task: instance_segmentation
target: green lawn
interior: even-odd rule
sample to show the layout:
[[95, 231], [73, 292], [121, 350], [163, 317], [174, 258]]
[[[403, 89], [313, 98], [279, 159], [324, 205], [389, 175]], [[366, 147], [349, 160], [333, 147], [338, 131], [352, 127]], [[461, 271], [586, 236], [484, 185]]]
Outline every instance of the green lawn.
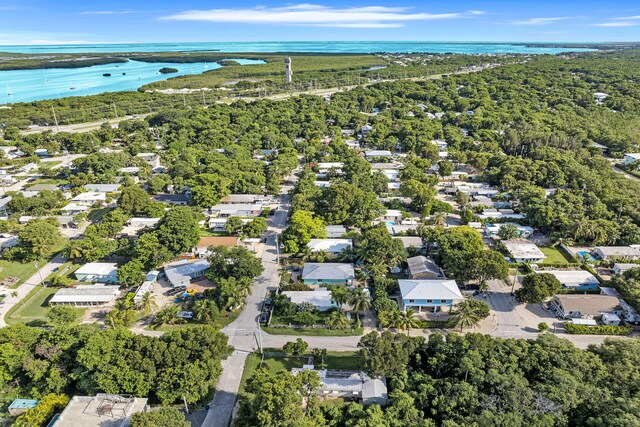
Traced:
[[3, 271], [0, 271], [0, 281], [7, 277], [17, 277], [19, 280], [15, 284], [11, 285], [12, 288], [16, 288], [27, 279], [33, 275], [38, 271], [35, 266], [37, 262], [33, 262], [23, 263], [18, 261], [14, 261], [0, 260], [0, 267]]
[[[49, 178], [39, 178], [34, 180], [30, 186], [38, 184], [48, 184], [65, 185], [69, 183], [69, 181], [65, 179]], [[47, 162], [44, 164], [53, 164], [51, 165], [56, 164], [56, 162]], [[62, 162], [57, 162], [57, 163], [61, 163]]]
[[[8, 324], [39, 322], [47, 322], [46, 314], [49, 307], [48, 303], [51, 298], [60, 288], [49, 287], [45, 288], [37, 287], [24, 299], [22, 304], [15, 306], [14, 309], [10, 310], [5, 319]], [[76, 309], [78, 321], [86, 309]]]
[[212, 229], [206, 228], [202, 228], [200, 231], [200, 236], [203, 237], [221, 237], [230, 236], [229, 232], [223, 231], [212, 231]]
[[[202, 323], [196, 320], [188, 320], [186, 323], [173, 325], [165, 325], [157, 326], [151, 325], [145, 329], [157, 331], [161, 331], [165, 332], [176, 329], [181, 329], [179, 328], [207, 325], [206, 323]], [[211, 325], [217, 328], [221, 329], [225, 327], [235, 320], [239, 314], [239, 312], [230, 313], [226, 311], [222, 311], [217, 321]]]
[[540, 247], [540, 250], [545, 254], [545, 258], [544, 263], [549, 264], [561, 264], [574, 262], [574, 260], [569, 259], [564, 255], [562, 251], [554, 247]]
[[[298, 357], [288, 356], [278, 349], [265, 349], [265, 354], [262, 366], [274, 374], [284, 369], [288, 371], [294, 368], [299, 368], [306, 364], [311, 353]], [[361, 363], [360, 358], [356, 352], [329, 352], [324, 359], [325, 368], [339, 370], [357, 370], [361, 369]], [[257, 353], [251, 353], [247, 358], [242, 376], [239, 394], [243, 396], [246, 382], [251, 375], [261, 366], [261, 355]], [[315, 361], [318, 368], [321, 361]]]

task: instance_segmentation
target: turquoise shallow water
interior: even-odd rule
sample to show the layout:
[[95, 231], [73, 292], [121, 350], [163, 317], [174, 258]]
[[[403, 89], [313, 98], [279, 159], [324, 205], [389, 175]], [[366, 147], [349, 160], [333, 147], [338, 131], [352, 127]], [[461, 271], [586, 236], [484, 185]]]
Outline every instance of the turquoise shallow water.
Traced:
[[87, 52], [100, 53], [123, 52], [154, 52], [179, 51], [218, 50], [222, 52], [311, 52], [352, 53], [394, 52], [404, 53], [411, 52], [486, 54], [495, 53], [530, 53], [535, 54], [587, 50], [578, 48], [528, 47], [524, 44], [501, 43], [463, 42], [411, 42], [403, 41], [399, 42], [383, 41], [320, 41], [316, 42], [300, 41], [291, 42], [212, 42], [190, 43], [143, 43], [121, 44], [94, 44], [58, 45], [12, 45], [0, 46], [0, 52], [33, 53], [82, 53]]
[[[0, 104], [59, 98], [63, 97], [91, 95], [106, 92], [111, 92], [137, 90], [142, 85], [176, 76], [188, 74], [198, 74], [221, 66], [216, 63], [192, 63], [188, 64], [162, 63], [148, 63], [136, 61], [71, 69], [49, 69], [0, 71]], [[178, 68], [178, 73], [166, 74], [161, 74], [157, 72], [164, 67]], [[236, 60], [242, 64], [263, 63], [258, 60]], [[104, 73], [110, 73], [111, 77], [103, 77]]]
[[[214, 51], [243, 53], [250, 52], [298, 52], [353, 53], [394, 52], [490, 54], [527, 53], [533, 54], [556, 53], [587, 50], [578, 48], [528, 47], [523, 44], [497, 43], [406, 42], [360, 42], [335, 41], [331, 42], [233, 42], [179, 43], [103, 44], [47, 45], [8, 45], [0, 46], [0, 52], [35, 54], [70, 53], [158, 52]], [[108, 92], [135, 90], [145, 84], [185, 74], [196, 74], [221, 67], [214, 63], [175, 64], [171, 63], [148, 63], [129, 61], [128, 63], [103, 65], [73, 69], [22, 70], [0, 71], [0, 104], [14, 103], [74, 96], [90, 95]], [[180, 72], [163, 76], [157, 72], [162, 67], [177, 68]], [[242, 64], [261, 63], [255, 60], [238, 60]], [[103, 77], [103, 73], [111, 73], [112, 77]]]

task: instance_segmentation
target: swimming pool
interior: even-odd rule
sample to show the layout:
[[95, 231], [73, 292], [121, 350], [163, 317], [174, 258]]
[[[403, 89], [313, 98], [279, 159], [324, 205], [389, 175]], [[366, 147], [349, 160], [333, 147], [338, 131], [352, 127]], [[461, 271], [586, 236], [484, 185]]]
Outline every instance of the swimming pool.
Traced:
[[590, 261], [595, 261], [596, 259], [587, 251], [578, 251], [577, 253], [580, 257], [584, 259], [586, 257], [587, 260]]

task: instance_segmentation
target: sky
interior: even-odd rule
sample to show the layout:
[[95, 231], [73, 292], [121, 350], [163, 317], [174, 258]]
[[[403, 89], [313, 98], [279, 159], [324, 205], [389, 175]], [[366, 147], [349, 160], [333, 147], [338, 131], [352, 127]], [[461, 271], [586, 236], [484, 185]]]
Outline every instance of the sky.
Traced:
[[271, 0], [204, 1], [200, 0], [110, 0], [0, 0], [0, 44], [119, 43], [259, 41], [328, 41], [337, 40], [360, 41], [374, 40], [397, 41], [446, 41], [581, 42], [640, 41], [640, 1], [636, 0], [553, 0], [468, 0], [446, 1], [422, 0], [308, 0], [312, 3]]

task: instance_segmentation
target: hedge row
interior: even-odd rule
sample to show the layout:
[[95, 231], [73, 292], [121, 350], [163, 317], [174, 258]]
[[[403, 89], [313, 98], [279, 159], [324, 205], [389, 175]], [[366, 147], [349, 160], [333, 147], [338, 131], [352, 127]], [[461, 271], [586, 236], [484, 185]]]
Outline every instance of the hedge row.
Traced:
[[603, 325], [595, 326], [579, 325], [572, 323], [568, 322], [564, 324], [564, 328], [567, 332], [571, 334], [590, 335], [628, 335], [632, 333], [632, 328], [628, 326], [619, 326]]

